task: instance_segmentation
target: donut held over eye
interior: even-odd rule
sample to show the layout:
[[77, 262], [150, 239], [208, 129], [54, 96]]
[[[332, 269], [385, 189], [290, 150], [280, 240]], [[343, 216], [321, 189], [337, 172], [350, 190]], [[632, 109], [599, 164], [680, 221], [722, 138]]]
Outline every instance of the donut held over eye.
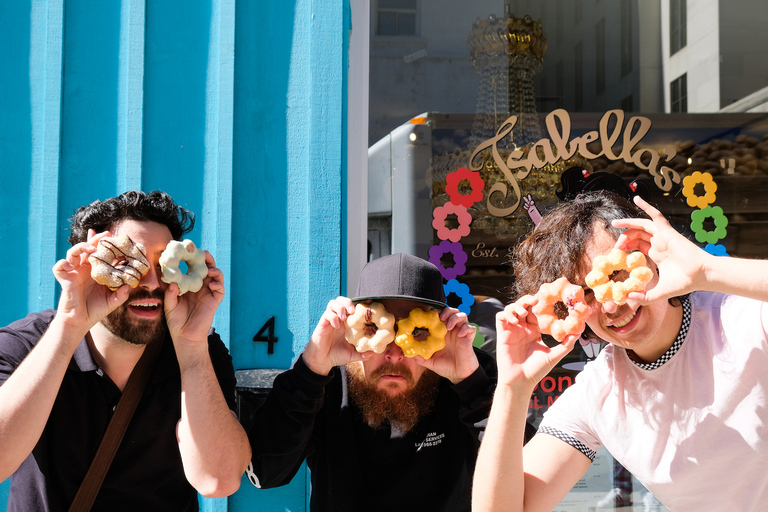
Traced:
[[91, 266], [91, 277], [99, 284], [107, 286], [113, 292], [125, 284], [135, 289], [141, 279], [149, 270], [149, 264], [146, 254], [146, 249], [142, 244], [133, 242], [127, 234], [113, 237], [105, 237], [99, 240], [96, 251], [89, 256], [88, 260]]
[[[595, 257], [593, 261], [592, 271], [585, 276], [585, 284], [592, 289], [597, 301], [602, 303], [612, 301], [618, 304], [625, 304], [629, 292], [642, 292], [647, 284], [653, 277], [653, 271], [648, 267], [645, 255], [638, 251], [627, 253], [615, 247], [609, 254]], [[612, 273], [626, 270], [629, 274], [625, 281], [615, 281], [611, 279]]]
[[[178, 296], [188, 292], [198, 292], [202, 287], [204, 278], [208, 275], [208, 268], [205, 262], [205, 252], [197, 248], [191, 240], [171, 241], [159, 258], [162, 274], [161, 281], [170, 284], [176, 282], [179, 288]], [[187, 273], [183, 272], [180, 267], [182, 260], [187, 264]]]
[[[540, 332], [550, 335], [560, 343], [567, 335], [577, 335], [583, 332], [586, 320], [590, 313], [590, 309], [585, 300], [582, 288], [569, 282], [564, 276], [553, 282], [542, 284], [536, 295], [538, 302], [530, 309], [536, 317]], [[560, 302], [568, 309], [568, 316], [564, 319], [560, 319], [555, 312], [555, 305]]]
[[[415, 307], [408, 316], [397, 322], [399, 335], [395, 338], [395, 342], [403, 351], [405, 357], [414, 357], [418, 355], [426, 359], [431, 358], [434, 353], [444, 348], [447, 329], [444, 323], [440, 320], [438, 312], [433, 310], [427, 311]], [[426, 331], [426, 339], [419, 339], [425, 337]]]
[[347, 329], [345, 333], [345, 339], [356, 348], [359, 353], [370, 351], [380, 354], [384, 352], [388, 344], [394, 340], [395, 336], [394, 330], [395, 324], [395, 317], [387, 311], [381, 303], [375, 302], [368, 305], [358, 303], [353, 314], [346, 319]]

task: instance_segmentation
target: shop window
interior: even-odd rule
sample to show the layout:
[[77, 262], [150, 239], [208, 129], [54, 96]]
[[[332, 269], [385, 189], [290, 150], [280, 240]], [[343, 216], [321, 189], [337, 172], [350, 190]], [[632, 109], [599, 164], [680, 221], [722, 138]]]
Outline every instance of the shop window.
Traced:
[[621, 55], [621, 76], [623, 77], [631, 73], [633, 68], [632, 43], [633, 39], [632, 20], [632, 4], [631, 0], [621, 0], [621, 41], [620, 45]]
[[596, 24], [596, 52], [595, 56], [596, 72], [596, 94], [602, 94], [605, 90], [606, 86], [605, 65], [605, 19], [603, 18]]
[[670, 88], [670, 111], [673, 113], [687, 113], [687, 74], [683, 74], [671, 83]]
[[376, 34], [382, 36], [416, 36], [417, 0], [378, 0], [377, 11], [377, 19]]
[[575, 25], [579, 25], [581, 23], [582, 19], [582, 0], [575, 0], [574, 5], [575, 14], [574, 19]]
[[575, 110], [580, 112], [583, 108], [583, 65], [582, 42], [579, 40], [574, 49], [574, 80]]
[[670, 0], [670, 55], [674, 54], [686, 46], [687, 42], [686, 27], [686, 0]]

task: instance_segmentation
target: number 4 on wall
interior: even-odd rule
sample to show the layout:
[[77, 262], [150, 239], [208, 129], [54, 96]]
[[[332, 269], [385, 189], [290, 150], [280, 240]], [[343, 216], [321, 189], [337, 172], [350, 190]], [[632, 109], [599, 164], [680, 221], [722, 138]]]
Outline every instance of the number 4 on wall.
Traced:
[[274, 349], [274, 345], [278, 340], [274, 333], [275, 327], [275, 318], [273, 315], [261, 328], [254, 337], [253, 340], [255, 342], [268, 342], [268, 354], [273, 354]]

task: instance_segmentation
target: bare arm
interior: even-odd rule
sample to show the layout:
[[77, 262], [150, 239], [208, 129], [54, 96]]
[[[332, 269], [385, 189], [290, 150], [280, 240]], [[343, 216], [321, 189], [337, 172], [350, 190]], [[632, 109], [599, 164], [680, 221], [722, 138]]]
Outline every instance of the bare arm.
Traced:
[[73, 353], [90, 328], [127, 299], [129, 288], [125, 286], [112, 293], [105, 287], [97, 284], [90, 278], [90, 266], [87, 262], [87, 255], [95, 250], [95, 243], [107, 233], [94, 237], [92, 232], [88, 242], [75, 245], [68, 252], [66, 258], [57, 262], [53, 268], [54, 275], [63, 288], [55, 318], [36, 346], [0, 388], [0, 482], [11, 475], [31, 452], [38, 441], [46, 424]]
[[660, 278], [658, 285], [644, 293], [635, 293], [630, 296], [643, 304], [699, 290], [727, 293], [746, 297], [768, 302], [768, 260], [761, 260], [714, 256], [701, 249], [675, 230], [660, 212], [637, 196], [635, 201], [652, 219], [625, 219], [614, 221], [613, 226], [620, 228], [627, 228], [617, 241], [617, 247], [627, 250], [639, 250], [647, 255], [658, 265]]
[[529, 311], [537, 299], [527, 295], [497, 314], [497, 359], [499, 367], [499, 380], [489, 418], [478, 456], [473, 482], [473, 511], [549, 511], [556, 505], [587, 469], [590, 460], [566, 443], [540, 433], [523, 448], [526, 417], [530, 396], [536, 384], [574, 347], [577, 336], [568, 336], [562, 344], [549, 348], [542, 342], [534, 315]]
[[185, 475], [192, 486], [201, 494], [207, 497], [221, 497], [231, 495], [239, 488], [241, 478], [251, 458], [250, 446], [245, 432], [228, 406], [215, 373], [208, 349], [208, 334], [216, 311], [224, 296], [223, 274], [215, 265], [213, 257], [206, 251], [206, 262], [209, 272], [200, 291], [177, 296], [178, 286], [173, 284], [166, 289], [164, 301], [168, 326], [180, 366], [182, 394], [181, 399], [181, 417], [177, 427], [177, 434]]

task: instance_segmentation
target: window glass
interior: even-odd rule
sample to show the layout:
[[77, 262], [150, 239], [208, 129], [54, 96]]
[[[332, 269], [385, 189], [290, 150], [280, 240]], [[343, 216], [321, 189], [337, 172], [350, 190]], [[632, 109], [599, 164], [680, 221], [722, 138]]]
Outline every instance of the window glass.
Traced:
[[[514, 282], [509, 260], [512, 249], [534, 228], [538, 216], [564, 201], [564, 189], [608, 174], [639, 190], [668, 217], [675, 227], [704, 249], [722, 256], [768, 257], [768, 207], [763, 195], [768, 186], [768, 70], [762, 61], [768, 52], [768, 2], [753, 0], [699, 3], [690, 25], [685, 0], [620, 1], [584, 0], [420, 0], [416, 2], [380, 1], [372, 15], [378, 31], [371, 40], [370, 68], [368, 225], [370, 258], [396, 252], [410, 252], [442, 266], [450, 304], [467, 311], [471, 319], [490, 318], [482, 314], [511, 302]], [[642, 510], [647, 494], [638, 480], [615, 465], [609, 453], [602, 449], [585, 476], [557, 508], [556, 512], [593, 510], [615, 488], [630, 488], [635, 510]], [[537, 426], [546, 410], [604, 348], [601, 340], [585, 340], [538, 385], [530, 403], [530, 420]], [[495, 332], [493, 323], [482, 324], [477, 344], [493, 353]], [[693, 212], [716, 206], [728, 222], [725, 231], [717, 230], [723, 219], [707, 214], [702, 222], [691, 221]], [[407, 29], [419, 38], [375, 38], [379, 35], [403, 35]], [[711, 180], [718, 188], [709, 197], [706, 188]]]

